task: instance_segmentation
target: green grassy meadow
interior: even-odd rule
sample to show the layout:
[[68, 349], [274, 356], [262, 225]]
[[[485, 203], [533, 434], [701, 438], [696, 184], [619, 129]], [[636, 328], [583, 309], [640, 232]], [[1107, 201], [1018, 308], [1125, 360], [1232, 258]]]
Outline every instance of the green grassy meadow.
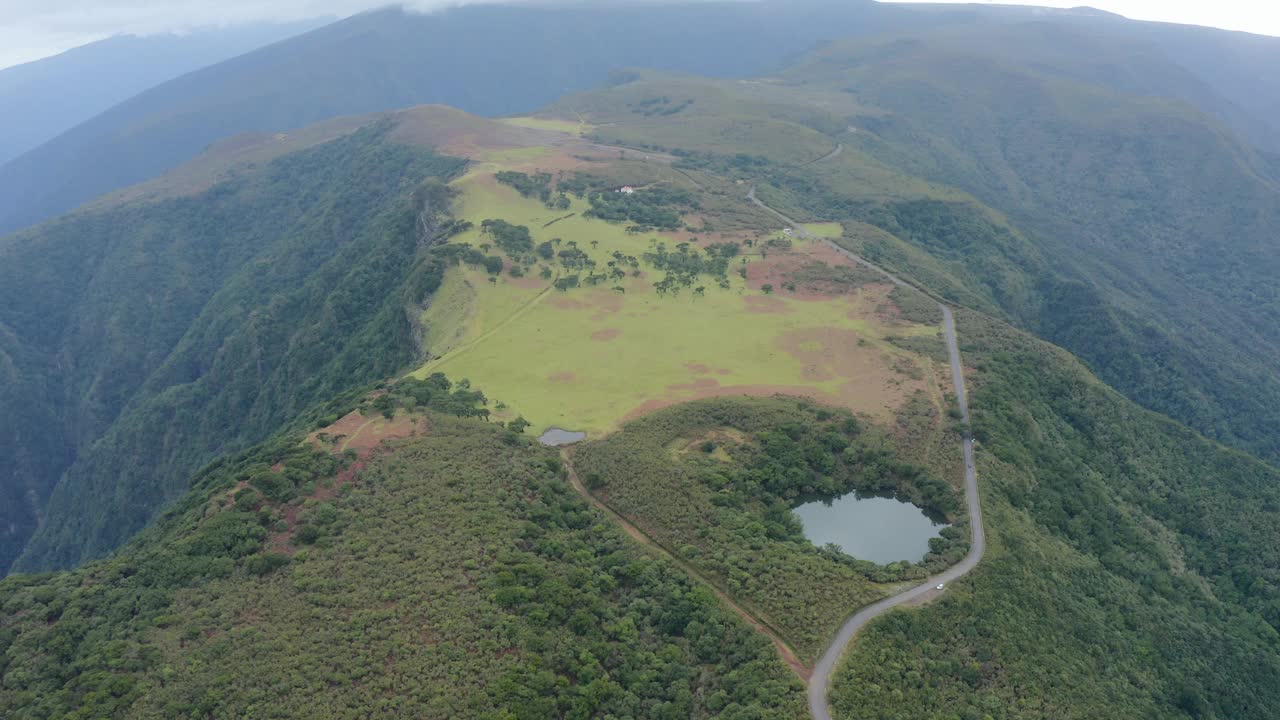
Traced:
[[[526, 417], [535, 432], [554, 426], [600, 434], [615, 430], [623, 419], [671, 404], [712, 395], [789, 393], [808, 396], [880, 417], [890, 418], [907, 393], [924, 387], [909, 367], [927, 361], [888, 343], [875, 287], [827, 299], [798, 298], [780, 286], [769, 295], [736, 272], [737, 265], [763, 263], [760, 255], [745, 254], [730, 272], [727, 290], [708, 279], [702, 296], [690, 290], [660, 297], [651, 286], [659, 272], [642, 260], [639, 277], [627, 277], [616, 286], [554, 290], [551, 285], [565, 270], [547, 262], [554, 275], [542, 279], [537, 265], [526, 277], [490, 276], [481, 268], [461, 265], [450, 270], [423, 318], [431, 347], [446, 349], [416, 372], [419, 377], [435, 372], [468, 379], [502, 404], [494, 414], [499, 418]], [[607, 259], [614, 251], [641, 258], [660, 242], [670, 246], [690, 239], [689, 231], [632, 234], [623, 226], [585, 217], [586, 201], [574, 197], [568, 210], [552, 209], [494, 181], [493, 173], [508, 163], [492, 158], [455, 183], [461, 193], [457, 213], [477, 226], [453, 241], [479, 247], [487, 245], [478, 225], [490, 218], [528, 227], [536, 244], [558, 238], [562, 248], [574, 243], [594, 258]], [[934, 332], [929, 326], [899, 324], [892, 333], [899, 336]], [[841, 226], [831, 223], [810, 228], [820, 235], [838, 235]], [[792, 252], [804, 252], [808, 243], [798, 240]], [[540, 157], [533, 151], [516, 155]]]

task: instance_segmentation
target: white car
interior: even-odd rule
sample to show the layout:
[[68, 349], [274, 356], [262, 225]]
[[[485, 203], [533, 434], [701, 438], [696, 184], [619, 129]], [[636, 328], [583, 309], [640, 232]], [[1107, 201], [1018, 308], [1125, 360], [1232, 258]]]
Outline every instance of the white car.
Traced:
[[943, 590], [944, 588], [945, 583], [941, 583], [936, 586], [937, 591], [938, 590]]

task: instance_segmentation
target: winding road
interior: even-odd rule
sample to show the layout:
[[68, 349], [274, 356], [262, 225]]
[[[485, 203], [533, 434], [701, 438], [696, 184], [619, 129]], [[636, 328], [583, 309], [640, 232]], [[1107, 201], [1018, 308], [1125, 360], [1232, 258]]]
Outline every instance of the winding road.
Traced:
[[838, 143], [834, 149], [821, 157], [803, 164], [799, 167], [806, 167], [833, 159], [841, 155], [844, 149], [844, 145], [842, 143]]
[[[969, 552], [961, 562], [915, 587], [860, 609], [843, 624], [813, 669], [808, 684], [808, 704], [814, 720], [832, 720], [827, 698], [832, 675], [857, 632], [873, 619], [897, 607], [930, 601], [944, 593], [937, 587], [963, 577], [977, 566], [985, 552], [986, 546], [977, 479], [973, 441], [967, 430], [970, 418], [962, 365], [952, 309], [939, 302], [943, 318], [943, 333], [948, 352], [956, 400], [966, 431], [962, 444], [965, 469], [965, 495], [972, 536]], [[790, 218], [760, 201], [753, 186], [746, 197], [753, 203], [786, 223], [799, 237], [812, 238], [816, 237]], [[896, 285], [909, 286], [906, 282], [827, 239], [828, 244], [848, 258], [881, 274]]]

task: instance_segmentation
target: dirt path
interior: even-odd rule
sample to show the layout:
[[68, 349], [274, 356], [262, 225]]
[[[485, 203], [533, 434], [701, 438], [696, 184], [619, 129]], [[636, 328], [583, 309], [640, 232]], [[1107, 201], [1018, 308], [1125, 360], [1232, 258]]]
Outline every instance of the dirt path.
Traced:
[[340, 454], [346, 451], [354, 440], [360, 436], [376, 419], [376, 416], [367, 420], [361, 425], [349, 436], [345, 438], [339, 450], [339, 454]]
[[692, 578], [708, 587], [722, 602], [759, 632], [769, 638], [786, 664], [804, 681], [810, 681], [810, 669], [800, 662], [793, 649], [783, 640], [776, 629], [738, 604], [712, 580], [668, 550], [587, 489], [580, 480], [572, 464], [571, 451], [563, 449], [561, 456], [568, 473], [571, 486], [593, 506], [602, 512], [623, 529], [632, 539], [673, 563]]
[[844, 149], [843, 143], [838, 143], [832, 151], [821, 157], [804, 164], [800, 167], [806, 167], [833, 159], [841, 155]]
[[[832, 720], [827, 698], [832, 675], [859, 630], [872, 620], [895, 608], [917, 606], [934, 600], [945, 592], [945, 584], [961, 578], [977, 566], [985, 552], [986, 547], [976, 470], [973, 441], [968, 432], [970, 418], [966, 390], [953, 313], [950, 307], [939, 303], [943, 318], [943, 333], [947, 348], [956, 400], [966, 432], [962, 445], [965, 468], [965, 496], [972, 535], [970, 550], [961, 562], [915, 587], [860, 609], [844, 623], [813, 669], [808, 683], [808, 698], [811, 714], [815, 720]], [[757, 198], [756, 190], [753, 186], [747, 196], [748, 200], [781, 220], [801, 237], [816, 237], [786, 215], [768, 206]], [[830, 245], [846, 257], [881, 274], [896, 285], [906, 287], [910, 285], [894, 275], [827, 239]]]
[[451, 361], [457, 357], [464, 354], [526, 314], [546, 298], [554, 289], [554, 284], [560, 277], [558, 269], [549, 285], [532, 298], [520, 306], [508, 316], [497, 324], [477, 337], [455, 348], [444, 355], [431, 361], [424, 366], [424, 370], [432, 369], [447, 361]]

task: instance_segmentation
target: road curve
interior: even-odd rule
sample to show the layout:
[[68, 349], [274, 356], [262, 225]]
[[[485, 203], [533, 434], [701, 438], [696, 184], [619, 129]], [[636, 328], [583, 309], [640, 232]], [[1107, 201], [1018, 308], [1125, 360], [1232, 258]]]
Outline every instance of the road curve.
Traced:
[[842, 143], [838, 143], [834, 149], [823, 156], [814, 160], [808, 162], [800, 167], [806, 167], [833, 159], [839, 156], [843, 152], [844, 146]]
[[[965, 575], [979, 564], [986, 547], [977, 480], [973, 442], [967, 431], [962, 444], [965, 469], [965, 493], [972, 536], [969, 552], [961, 562], [907, 591], [862, 608], [846, 621], [813, 669], [808, 686], [808, 700], [811, 713], [815, 720], [832, 720], [827, 698], [832, 674], [856, 633], [871, 620], [894, 608], [911, 603], [929, 600], [942, 593], [936, 589], [937, 585], [951, 582]], [[942, 304], [944, 334], [948, 350], [956, 396], [963, 422], [967, 425], [969, 421], [967, 398], [953, 315], [951, 309]]]
[[[961, 578], [977, 566], [985, 552], [986, 546], [977, 479], [973, 441], [968, 431], [970, 418], [962, 363], [957, 340], [954, 317], [951, 307], [939, 303], [943, 318], [943, 333], [948, 352], [956, 401], [966, 430], [962, 445], [965, 470], [965, 495], [971, 531], [971, 542], [969, 552], [962, 561], [913, 588], [860, 609], [843, 624], [813, 669], [808, 684], [808, 704], [814, 720], [832, 720], [827, 698], [832, 674], [858, 631], [873, 619], [897, 607], [931, 600], [942, 593], [936, 586]], [[802, 237], [815, 237], [790, 218], [759, 200], [756, 195], [756, 188], [752, 187], [746, 199], [782, 220]], [[829, 240], [832, 247], [855, 262], [875, 270], [896, 285], [907, 286], [906, 282]]]

